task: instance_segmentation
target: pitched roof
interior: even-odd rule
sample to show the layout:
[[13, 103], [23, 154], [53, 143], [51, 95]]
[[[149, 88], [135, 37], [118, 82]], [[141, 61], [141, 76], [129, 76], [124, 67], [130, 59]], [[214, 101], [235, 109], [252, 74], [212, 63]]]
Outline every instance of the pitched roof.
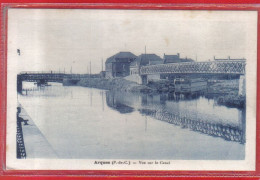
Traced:
[[116, 62], [116, 59], [119, 58], [133, 58], [133, 59], [137, 57], [137, 56], [130, 52], [120, 52], [116, 54], [108, 58], [107, 57], [106, 63]]
[[176, 63], [187, 62], [191, 62], [195, 61], [189, 58], [180, 58], [178, 54], [176, 55], [164, 55], [164, 60], [163, 60], [165, 65], [165, 63]]
[[138, 56], [130, 65], [131, 66], [138, 66], [136, 65], [140, 66], [138, 65], [144, 66], [149, 64], [151, 65], [158, 64], [162, 64], [163, 62], [162, 58], [155, 54], [142, 54]]
[[179, 59], [179, 55], [164, 55], [164, 63], [176, 63], [181, 62], [180, 57]]

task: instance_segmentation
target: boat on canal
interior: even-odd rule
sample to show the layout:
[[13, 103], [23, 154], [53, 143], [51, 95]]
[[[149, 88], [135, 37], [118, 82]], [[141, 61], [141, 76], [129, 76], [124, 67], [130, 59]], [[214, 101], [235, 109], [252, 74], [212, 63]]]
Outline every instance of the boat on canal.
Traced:
[[198, 92], [201, 91], [206, 90], [207, 86], [207, 81], [201, 78], [194, 78], [188, 79], [180, 78], [176, 78], [174, 81], [175, 88], [175, 92], [182, 93], [194, 92]]

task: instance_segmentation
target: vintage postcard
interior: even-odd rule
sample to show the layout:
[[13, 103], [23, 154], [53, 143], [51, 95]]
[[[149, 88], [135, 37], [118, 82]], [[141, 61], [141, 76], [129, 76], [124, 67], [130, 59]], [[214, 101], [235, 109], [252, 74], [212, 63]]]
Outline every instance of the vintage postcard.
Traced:
[[256, 117], [257, 28], [257, 11], [158, 10], [122, 10], [90, 9], [37, 9], [9, 8], [7, 23], [7, 138], [6, 165], [7, 169], [24, 170], [187, 170], [255, 171]]

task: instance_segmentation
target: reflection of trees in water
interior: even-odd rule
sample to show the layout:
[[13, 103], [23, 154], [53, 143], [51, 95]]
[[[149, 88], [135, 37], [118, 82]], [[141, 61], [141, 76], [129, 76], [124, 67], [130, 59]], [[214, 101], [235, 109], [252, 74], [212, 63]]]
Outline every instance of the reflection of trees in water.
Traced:
[[226, 140], [231, 141], [239, 142], [243, 144], [245, 143], [245, 125], [242, 125], [242, 127], [237, 127], [229, 125], [225, 125], [218, 123], [212, 123], [198, 120], [194, 120], [186, 117], [181, 117], [181, 116], [170, 113], [164, 110], [139, 109], [139, 112], [142, 114], [153, 117], [153, 118], [167, 122], [176, 125], [180, 126], [183, 128], [187, 128], [201, 133], [206, 134], [211, 136], [220, 137]]
[[155, 104], [153, 103], [164, 105], [166, 104], [166, 101], [176, 101], [174, 102], [185, 101], [195, 100], [197, 99], [202, 95], [204, 94], [200, 93], [189, 93], [183, 94], [177, 93], [171, 92], [173, 93], [169, 93], [155, 94], [156, 95], [150, 94], [139, 94], [140, 97], [141, 95], [141, 104], [144, 105]]
[[170, 101], [184, 101], [195, 100], [199, 98], [201, 96], [205, 94], [202, 92], [186, 93], [175, 93], [173, 92], [171, 93], [164, 94], [165, 98], [165, 100]]

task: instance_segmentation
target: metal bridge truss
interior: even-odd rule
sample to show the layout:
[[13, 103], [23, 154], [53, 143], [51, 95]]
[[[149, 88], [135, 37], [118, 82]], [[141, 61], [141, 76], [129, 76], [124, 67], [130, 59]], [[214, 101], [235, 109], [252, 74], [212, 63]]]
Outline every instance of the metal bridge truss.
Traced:
[[59, 82], [63, 81], [64, 78], [70, 79], [74, 79], [79, 80], [81, 76], [82, 75], [76, 74], [66, 74], [62, 73], [44, 72], [22, 72], [22, 73], [18, 75], [19, 80], [24, 81], [32, 81], [32, 82], [40, 80], [44, 80], [50, 82]]
[[218, 61], [198, 62], [192, 62], [178, 63], [164, 64], [145, 66], [141, 67], [140, 71], [140, 75], [159, 74], [175, 74], [173, 73], [182, 74], [190, 73], [195, 74], [241, 74], [239, 75], [245, 74], [245, 70], [246, 62], [241, 60], [239, 61], [235, 61], [231, 60], [233, 61]]

